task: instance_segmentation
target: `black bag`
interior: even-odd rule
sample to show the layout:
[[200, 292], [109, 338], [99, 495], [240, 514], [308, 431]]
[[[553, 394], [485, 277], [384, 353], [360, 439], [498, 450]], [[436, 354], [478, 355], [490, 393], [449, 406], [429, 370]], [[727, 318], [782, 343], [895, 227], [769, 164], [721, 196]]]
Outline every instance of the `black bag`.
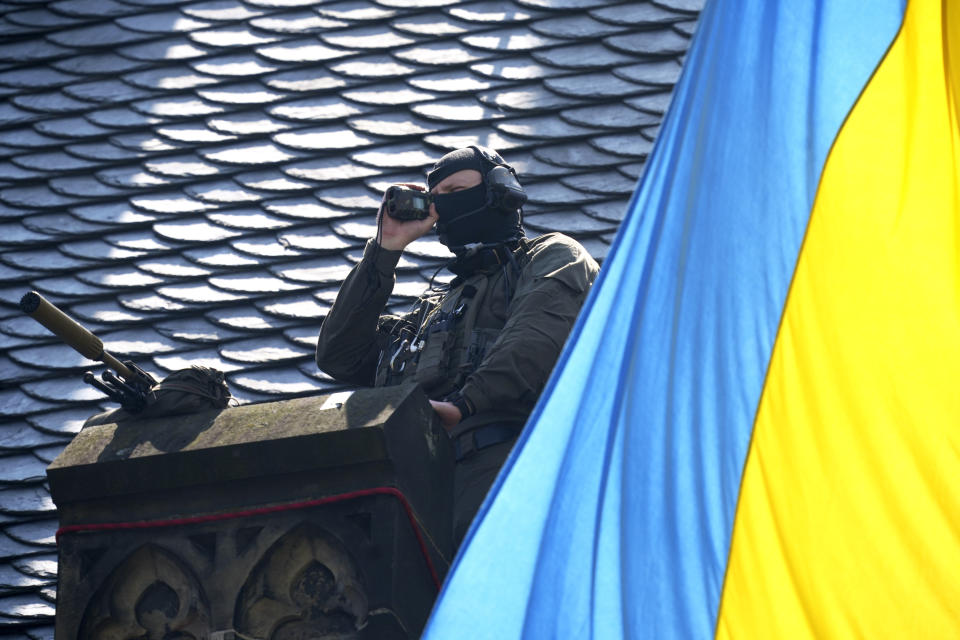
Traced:
[[232, 397], [225, 380], [223, 372], [209, 367], [194, 365], [189, 368], [176, 371], [151, 388], [146, 397], [146, 404], [142, 410], [132, 413], [124, 409], [116, 409], [95, 415], [88, 419], [83, 426], [113, 423], [131, 419], [139, 420], [185, 414], [225, 408]]

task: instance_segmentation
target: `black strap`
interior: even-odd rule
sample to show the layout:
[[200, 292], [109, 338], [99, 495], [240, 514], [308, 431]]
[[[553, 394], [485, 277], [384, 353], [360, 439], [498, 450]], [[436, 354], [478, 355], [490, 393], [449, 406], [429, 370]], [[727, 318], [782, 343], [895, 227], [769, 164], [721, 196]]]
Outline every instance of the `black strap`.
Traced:
[[486, 448], [509, 441], [517, 436], [522, 428], [522, 424], [514, 423], [493, 423], [476, 428], [461, 435], [453, 441], [455, 460], [459, 462]]

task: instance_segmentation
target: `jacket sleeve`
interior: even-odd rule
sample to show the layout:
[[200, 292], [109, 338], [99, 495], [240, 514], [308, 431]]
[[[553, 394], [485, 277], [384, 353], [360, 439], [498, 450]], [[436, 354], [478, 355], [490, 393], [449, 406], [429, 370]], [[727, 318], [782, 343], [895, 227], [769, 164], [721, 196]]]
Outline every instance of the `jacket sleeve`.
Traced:
[[533, 259], [525, 268], [518, 284], [518, 290], [510, 304], [507, 322], [477, 370], [468, 377], [454, 401], [462, 410], [465, 404], [471, 415], [508, 406], [517, 406], [531, 410], [549, 377], [598, 270], [596, 263], [578, 244], [554, 246]]
[[322, 371], [341, 381], [370, 386], [374, 383], [380, 350], [378, 331], [381, 315], [395, 284], [395, 270], [402, 252], [383, 249], [371, 239], [366, 245], [362, 259], [347, 276], [338, 293], [336, 300], [322, 323], [317, 341], [316, 362]]

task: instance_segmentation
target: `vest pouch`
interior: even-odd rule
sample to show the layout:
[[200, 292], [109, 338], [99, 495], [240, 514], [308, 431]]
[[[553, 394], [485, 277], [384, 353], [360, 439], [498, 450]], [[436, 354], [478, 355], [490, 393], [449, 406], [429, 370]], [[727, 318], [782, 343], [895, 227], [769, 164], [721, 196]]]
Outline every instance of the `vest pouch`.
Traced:
[[430, 333], [419, 359], [414, 380], [424, 388], [429, 396], [443, 392], [439, 390], [442, 385], [452, 385], [449, 359], [452, 354], [452, 341], [456, 338], [450, 330], [438, 330]]

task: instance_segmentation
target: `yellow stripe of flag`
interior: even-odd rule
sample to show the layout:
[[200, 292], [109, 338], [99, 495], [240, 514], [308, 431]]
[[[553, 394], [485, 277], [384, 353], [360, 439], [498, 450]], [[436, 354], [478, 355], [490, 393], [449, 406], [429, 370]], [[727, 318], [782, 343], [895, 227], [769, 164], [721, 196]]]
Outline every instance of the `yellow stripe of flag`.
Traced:
[[960, 1], [910, 0], [900, 33], [843, 127], [827, 161], [777, 339], [745, 467], [716, 632], [720, 638], [960, 638], [960, 136], [958, 132], [960, 80]]

